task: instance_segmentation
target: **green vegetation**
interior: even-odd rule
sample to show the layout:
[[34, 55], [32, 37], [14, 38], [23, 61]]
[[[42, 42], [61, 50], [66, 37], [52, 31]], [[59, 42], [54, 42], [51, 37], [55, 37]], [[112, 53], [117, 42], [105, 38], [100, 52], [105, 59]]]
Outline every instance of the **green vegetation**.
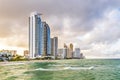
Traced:
[[17, 56], [14, 57], [9, 60], [10, 61], [27, 61], [29, 59], [27, 59], [22, 56], [17, 55]]
[[[30, 61], [31, 62], [26, 62], [26, 61], [22, 63], [26, 63], [25, 64], [13, 65], [1, 65], [0, 68], [0, 80], [120, 80], [120, 60], [95, 60], [85, 59], [83, 60], [55, 60], [51, 62], [52, 61], [47, 62], [49, 61], [43, 61], [39, 62], [41, 61], [34, 62]], [[70, 70], [54, 71], [48, 71], [34, 70], [40, 68], [48, 69], [61, 68], [63, 67], [59, 66], [50, 66], [52, 65], [68, 65], [73, 66], [75, 65], [81, 67], [88, 67], [92, 66], [96, 67], [92, 70]]]

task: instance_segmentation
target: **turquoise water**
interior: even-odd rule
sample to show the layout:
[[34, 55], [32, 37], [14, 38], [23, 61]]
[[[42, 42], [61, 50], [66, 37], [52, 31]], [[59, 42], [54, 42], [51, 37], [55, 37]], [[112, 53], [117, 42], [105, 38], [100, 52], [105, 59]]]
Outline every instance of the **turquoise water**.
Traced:
[[[98, 59], [84, 59], [82, 60], [56, 60], [50, 61], [52, 60], [46, 61], [31, 61], [25, 62], [27, 61], [21, 62], [25, 64], [23, 64], [13, 65], [16, 63], [20, 63], [18, 62], [12, 62], [12, 66], [11, 63], [11, 62], [5, 63], [8, 65], [3, 64], [1, 65], [0, 63], [0, 80], [120, 80], [120, 60], [118, 59], [106, 59], [102, 60]], [[49, 71], [39, 70], [40, 69], [39, 68], [46, 69]], [[70, 68], [77, 68], [76, 67], [81, 69], [75, 69], [75, 70]], [[93, 68], [91, 69], [87, 69], [92, 66]], [[67, 69], [63, 69], [67, 67], [71, 67]], [[38, 70], [36, 70], [37, 68]], [[50, 68], [50, 72], [49, 70]], [[58, 68], [58, 72], [57, 70]]]
[[[120, 80], [120, 60], [118, 59], [105, 59], [107, 60], [103, 59], [105, 60], [91, 59], [85, 59], [87, 60], [83, 59], [85, 60], [63, 60], [55, 61], [55, 63], [48, 62], [44, 64], [45, 63], [40, 64], [42, 63], [35, 63], [34, 65], [34, 69], [39, 68], [40, 66], [43, 68], [48, 68], [46, 69], [53, 68], [51, 69], [58, 68], [58, 66], [57, 67], [55, 66], [51, 67], [53, 66], [50, 67], [49, 65], [53, 64], [58, 65], [72, 66], [75, 67], [73, 66], [82, 67], [89, 67], [94, 66], [94, 68], [90, 70], [86, 69], [87, 70], [71, 70], [55, 71], [33, 71], [28, 73], [28, 74], [31, 73], [35, 75], [33, 76], [32, 76], [31, 80], [39, 80], [37, 79], [42, 80]], [[42, 64], [44, 66], [41, 66]], [[39, 76], [40, 75], [42, 76]]]
[[120, 80], [120, 60], [116, 59], [112, 60], [108, 59], [104, 60], [98, 60], [92, 59], [94, 60], [82, 60], [78, 61], [76, 60], [69, 64], [79, 64], [81, 66], [94, 66], [94, 69], [92, 70], [81, 71], [79, 74], [79, 76], [80, 74], [82, 79], [79, 80]]

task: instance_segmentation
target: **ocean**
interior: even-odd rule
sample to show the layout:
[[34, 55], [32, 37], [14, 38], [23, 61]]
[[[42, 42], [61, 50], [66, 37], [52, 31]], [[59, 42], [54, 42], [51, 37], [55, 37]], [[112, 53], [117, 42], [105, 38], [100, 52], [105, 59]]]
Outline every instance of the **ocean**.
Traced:
[[3, 64], [1, 66], [1, 62], [0, 64], [0, 80], [120, 80], [120, 59], [75, 59], [77, 60], [73, 59], [75, 60], [57, 60], [39, 61], [32, 61], [14, 62], [9, 62], [5, 64], [7, 65]]

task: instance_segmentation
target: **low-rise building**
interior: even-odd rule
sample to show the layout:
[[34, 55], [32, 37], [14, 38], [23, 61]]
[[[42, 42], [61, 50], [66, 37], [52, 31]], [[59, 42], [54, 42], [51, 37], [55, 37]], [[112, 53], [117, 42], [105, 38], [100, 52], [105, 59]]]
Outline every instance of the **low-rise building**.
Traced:
[[29, 58], [29, 51], [28, 50], [24, 50], [24, 56], [25, 58]]
[[2, 49], [4, 50], [0, 50], [1, 53], [8, 53], [12, 55], [12, 56], [16, 56], [17, 54], [17, 50], [6, 50]]
[[65, 53], [65, 49], [58, 49], [58, 58], [65, 59], [66, 55]]

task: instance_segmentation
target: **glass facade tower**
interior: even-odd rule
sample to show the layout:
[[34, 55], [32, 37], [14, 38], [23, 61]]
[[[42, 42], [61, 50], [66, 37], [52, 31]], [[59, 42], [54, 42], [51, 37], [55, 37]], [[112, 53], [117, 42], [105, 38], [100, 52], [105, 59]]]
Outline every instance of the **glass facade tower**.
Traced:
[[47, 56], [51, 55], [51, 44], [50, 33], [50, 29], [49, 25], [45, 22], [42, 22], [41, 19], [40, 15], [42, 15], [36, 12], [34, 12], [32, 13], [31, 14], [29, 18], [29, 50], [30, 58], [34, 58], [43, 56]]
[[42, 56], [43, 54], [43, 56], [47, 56], [51, 55], [51, 44], [50, 33], [50, 29], [49, 25], [45, 22], [42, 22], [42, 24], [44, 31], [43, 29], [44, 32], [43, 33], [44, 39], [43, 37], [43, 41], [44, 47]]
[[31, 13], [31, 14], [29, 18], [29, 50], [30, 58], [34, 58], [38, 56], [42, 56], [41, 55], [43, 52], [43, 29], [41, 19], [40, 14], [36, 12], [35, 12]]

